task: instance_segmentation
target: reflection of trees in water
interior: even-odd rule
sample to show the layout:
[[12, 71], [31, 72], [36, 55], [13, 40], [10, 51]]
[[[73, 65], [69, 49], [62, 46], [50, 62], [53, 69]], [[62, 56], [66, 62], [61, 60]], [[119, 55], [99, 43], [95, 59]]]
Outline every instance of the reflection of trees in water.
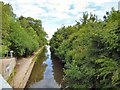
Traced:
[[48, 51], [44, 48], [43, 50], [38, 57], [33, 69], [29, 79], [27, 83], [26, 87], [30, 87], [30, 85], [34, 84], [34, 83], [39, 81], [42, 80], [43, 80], [44, 76], [44, 72], [47, 66], [47, 64], [43, 64], [43, 61], [45, 61], [47, 57], [46, 58], [45, 53]]
[[[44, 54], [47, 52], [46, 48], [44, 48], [44, 49], [40, 55], [38, 57], [38, 59], [37, 59], [33, 69], [30, 77], [28, 82], [27, 83], [26, 88], [30, 87], [31, 85], [39, 81], [44, 79], [44, 73], [46, 69], [47, 65], [48, 64], [43, 63], [45, 64], [42, 63], [46, 60], [47, 60], [48, 56]], [[60, 60], [52, 54], [51, 57], [52, 58], [53, 70], [54, 80], [60, 85], [61, 82], [63, 77], [63, 66], [61, 62], [59, 62]]]
[[59, 59], [54, 55], [52, 53], [51, 56], [53, 66], [53, 70], [54, 78], [59, 85], [60, 85], [61, 81], [62, 83], [63, 75], [63, 66]]

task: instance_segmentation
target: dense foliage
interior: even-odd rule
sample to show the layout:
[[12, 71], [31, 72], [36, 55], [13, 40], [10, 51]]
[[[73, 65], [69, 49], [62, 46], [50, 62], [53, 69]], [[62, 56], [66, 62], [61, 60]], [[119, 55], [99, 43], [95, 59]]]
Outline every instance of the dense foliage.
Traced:
[[0, 16], [2, 17], [2, 42], [0, 46], [1, 49], [2, 47], [2, 51], [0, 57], [2, 56], [2, 57], [6, 56], [7, 53], [11, 50], [15, 51], [14, 52], [14, 55], [18, 57], [21, 56], [26, 56], [31, 54], [35, 51], [39, 49], [41, 46], [45, 45], [47, 41], [45, 37], [46, 37], [46, 33], [43, 28], [42, 25], [42, 24], [41, 20], [36, 20], [30, 17], [25, 18], [25, 17], [22, 16], [18, 18], [16, 16], [13, 12], [13, 10], [10, 4], [5, 4], [2, 2], [0, 2], [0, 5], [2, 5], [2, 12], [0, 12]]
[[86, 13], [83, 13], [83, 17], [80, 19], [81, 21], [76, 23], [76, 25], [72, 26], [64, 27], [66, 26], [61, 27], [53, 36], [50, 42], [51, 48], [52, 51], [65, 63], [64, 68], [65, 66], [65, 87], [74, 88], [112, 88], [112, 87], [116, 88], [120, 88], [120, 24], [120, 12], [113, 9], [109, 12], [106, 12], [106, 14], [103, 21], [99, 20], [98, 19], [96, 15]]

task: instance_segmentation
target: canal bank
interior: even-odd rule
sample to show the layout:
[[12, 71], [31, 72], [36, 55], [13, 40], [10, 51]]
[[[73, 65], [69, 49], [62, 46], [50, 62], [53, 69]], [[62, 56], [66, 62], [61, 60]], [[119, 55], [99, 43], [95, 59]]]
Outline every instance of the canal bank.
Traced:
[[12, 87], [15, 88], [25, 88], [27, 82], [29, 78], [32, 71], [33, 67], [35, 63], [35, 60], [38, 55], [43, 49], [45, 47], [40, 48], [36, 53], [35, 53], [31, 56], [27, 58], [23, 58], [19, 60], [17, 60], [17, 63], [15, 68], [16, 72], [13, 76], [13, 79], [12, 77], [10, 82], [9, 82]]
[[50, 46], [46, 46], [46, 50], [38, 57], [38, 59], [35, 64], [29, 79], [27, 83], [26, 88], [61, 88], [61, 84], [63, 77], [63, 66], [59, 59], [52, 54], [50, 50]]

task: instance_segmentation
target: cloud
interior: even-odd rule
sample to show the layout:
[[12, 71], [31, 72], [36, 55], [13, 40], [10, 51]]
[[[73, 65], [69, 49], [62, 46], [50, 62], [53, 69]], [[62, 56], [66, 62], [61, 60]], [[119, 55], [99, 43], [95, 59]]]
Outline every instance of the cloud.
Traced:
[[75, 20], [79, 21], [79, 18], [82, 17], [82, 13], [86, 11], [90, 13], [91, 12], [97, 15], [98, 15], [98, 17], [102, 18], [106, 11], [110, 11], [111, 7], [115, 7], [117, 9], [119, 0], [1, 0], [12, 5], [14, 12], [18, 17], [22, 15], [26, 17], [32, 17], [36, 19], [41, 19], [43, 23], [43, 26], [45, 30], [49, 35], [51, 37], [57, 29], [58, 27], [59, 29], [62, 25], [63, 23], [66, 26], [75, 24]]

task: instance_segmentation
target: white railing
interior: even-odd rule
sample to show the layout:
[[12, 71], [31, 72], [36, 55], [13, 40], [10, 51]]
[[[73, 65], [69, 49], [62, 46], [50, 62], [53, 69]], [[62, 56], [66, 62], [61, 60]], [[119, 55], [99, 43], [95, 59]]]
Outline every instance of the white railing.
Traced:
[[6, 82], [0, 73], [0, 90], [9, 88], [9, 90], [13, 90], [11, 86], [7, 83], [7, 80]]

